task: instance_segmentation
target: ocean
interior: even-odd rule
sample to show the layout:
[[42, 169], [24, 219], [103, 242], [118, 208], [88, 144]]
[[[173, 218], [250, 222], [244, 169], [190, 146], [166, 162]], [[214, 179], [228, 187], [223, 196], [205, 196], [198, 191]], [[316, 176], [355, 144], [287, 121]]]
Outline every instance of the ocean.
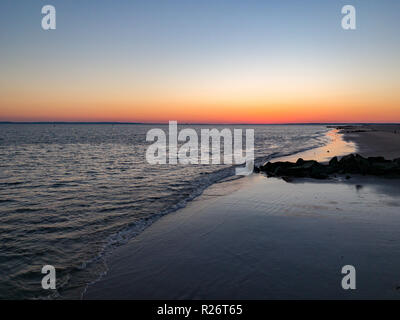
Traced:
[[[151, 142], [146, 142], [146, 133], [153, 128], [161, 128], [168, 134], [168, 125], [115, 124], [0, 124], [0, 299], [79, 299], [87, 286], [107, 271], [106, 257], [116, 247], [124, 244], [160, 217], [185, 206], [187, 202], [193, 199], [209, 186], [223, 179], [237, 179], [233, 165], [215, 164], [184, 165], [180, 164], [150, 165], [146, 160], [146, 151]], [[330, 130], [324, 125], [179, 125], [179, 129], [192, 128], [198, 131], [203, 128], [255, 129], [255, 140], [254, 151], [256, 164], [278, 157], [292, 154], [321, 146], [329, 142], [326, 133]], [[42, 267], [49, 264], [56, 268], [57, 289], [48, 291], [41, 288]]]

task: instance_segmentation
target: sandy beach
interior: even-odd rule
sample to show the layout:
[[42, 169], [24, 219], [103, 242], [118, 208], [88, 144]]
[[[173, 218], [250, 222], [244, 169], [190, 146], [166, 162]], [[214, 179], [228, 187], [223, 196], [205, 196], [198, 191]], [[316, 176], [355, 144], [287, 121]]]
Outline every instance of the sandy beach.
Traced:
[[360, 126], [355, 126], [342, 130], [344, 133], [344, 140], [357, 143], [357, 152], [366, 157], [371, 156], [384, 156], [388, 159], [392, 159], [400, 157], [400, 125], [364, 125]]
[[[308, 179], [298, 179], [290, 183], [277, 178], [268, 178], [262, 174], [254, 174], [241, 179], [233, 178], [216, 183], [184, 208], [161, 218], [126, 245], [115, 250], [107, 259], [108, 271], [104, 277], [87, 288], [83, 299], [400, 299], [400, 294], [400, 213], [400, 180], [375, 177], [352, 176], [350, 180], [340, 176], [324, 181]], [[293, 161], [299, 157], [324, 161], [332, 157], [359, 151], [363, 156], [376, 155], [392, 158], [400, 157], [400, 134], [394, 132], [393, 127], [370, 127], [362, 129], [342, 129], [343, 134], [331, 131], [331, 143], [323, 147], [292, 156], [279, 159]], [[355, 290], [344, 290], [341, 286], [341, 268], [346, 265], [355, 266], [357, 277], [357, 286]]]

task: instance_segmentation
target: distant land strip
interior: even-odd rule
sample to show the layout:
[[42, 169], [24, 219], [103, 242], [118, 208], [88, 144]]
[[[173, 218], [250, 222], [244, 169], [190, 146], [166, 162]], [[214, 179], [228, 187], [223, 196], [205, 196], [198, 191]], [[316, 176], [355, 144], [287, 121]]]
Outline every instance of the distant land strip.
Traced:
[[[370, 122], [371, 123], [364, 122], [360, 123], [348, 122], [328, 122], [314, 123], [316, 122], [304, 123], [193, 123], [179, 122], [178, 125], [269, 125], [273, 126], [284, 125], [339, 125], [399, 125], [400, 123], [376, 123]], [[65, 121], [36, 121], [32, 122], [26, 121], [0, 121], [0, 124], [57, 124], [61, 125], [65, 124], [84, 125], [98, 124], [119, 125], [168, 125], [167, 122], [160, 123], [154, 122], [93, 122], [75, 121], [71, 122]]]

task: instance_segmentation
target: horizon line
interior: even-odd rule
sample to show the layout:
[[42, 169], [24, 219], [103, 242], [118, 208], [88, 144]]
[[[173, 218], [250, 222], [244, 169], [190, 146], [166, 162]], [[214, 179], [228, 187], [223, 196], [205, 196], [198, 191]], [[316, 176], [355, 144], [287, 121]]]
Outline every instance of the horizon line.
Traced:
[[[351, 125], [349, 124], [358, 125], [399, 125], [399, 122], [302, 122], [294, 123], [296, 122], [284, 123], [286, 122], [278, 123], [235, 123], [223, 122], [219, 123], [211, 122], [213, 123], [201, 122], [179, 122], [178, 120], [178, 124], [183, 125]], [[0, 124], [106, 124], [129, 125], [168, 125], [170, 122], [130, 122], [108, 121], [0, 121]]]

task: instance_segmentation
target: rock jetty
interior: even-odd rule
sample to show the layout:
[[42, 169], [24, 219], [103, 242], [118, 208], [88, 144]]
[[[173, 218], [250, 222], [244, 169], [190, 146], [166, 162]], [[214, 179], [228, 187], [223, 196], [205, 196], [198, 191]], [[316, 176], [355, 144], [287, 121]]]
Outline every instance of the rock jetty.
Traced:
[[255, 168], [254, 172], [258, 173], [261, 172], [265, 173], [269, 176], [277, 177], [281, 177], [287, 180], [294, 177], [304, 178], [305, 177], [317, 179], [326, 179], [335, 174], [352, 174], [371, 175], [393, 177], [400, 178], [400, 158], [392, 160], [388, 160], [383, 157], [371, 157], [365, 158], [358, 154], [350, 154], [338, 159], [338, 157], [334, 157], [327, 163], [321, 163], [314, 160], [304, 160], [300, 158], [295, 162], [268, 162], [260, 166]]

